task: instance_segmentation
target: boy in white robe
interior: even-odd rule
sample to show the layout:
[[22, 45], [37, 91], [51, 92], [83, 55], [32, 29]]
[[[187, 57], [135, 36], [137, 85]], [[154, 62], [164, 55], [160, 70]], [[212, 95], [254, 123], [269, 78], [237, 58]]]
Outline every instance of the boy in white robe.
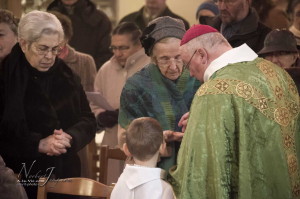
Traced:
[[155, 167], [159, 158], [159, 151], [165, 147], [163, 131], [157, 120], [149, 117], [142, 117], [134, 120], [130, 124], [126, 133], [126, 143], [124, 143], [123, 148], [126, 155], [133, 158], [134, 164], [127, 164], [124, 170], [114, 188], [111, 195], [111, 199], [123, 198], [124, 199], [141, 199], [139, 198], [148, 199], [175, 199], [172, 188], [163, 178], [165, 171]]

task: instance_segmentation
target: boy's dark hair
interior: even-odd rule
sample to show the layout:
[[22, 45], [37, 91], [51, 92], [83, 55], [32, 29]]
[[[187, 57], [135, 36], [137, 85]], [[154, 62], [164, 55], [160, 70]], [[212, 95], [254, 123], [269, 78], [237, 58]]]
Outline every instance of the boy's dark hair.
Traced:
[[0, 9], [0, 23], [4, 23], [7, 24], [16, 36], [18, 35], [17, 31], [18, 27], [19, 19], [15, 17], [13, 13], [11, 11], [3, 9]]
[[112, 34], [113, 35], [122, 35], [127, 34], [131, 35], [131, 41], [135, 44], [136, 44], [140, 42], [139, 40], [142, 34], [141, 30], [139, 28], [135, 23], [129, 22], [123, 22], [118, 25], [118, 26], [113, 29]]
[[69, 17], [68, 16], [61, 13], [57, 11], [49, 11], [49, 13], [51, 13], [57, 17], [60, 22], [62, 26], [64, 31], [64, 35], [65, 39], [68, 39], [66, 40], [70, 41], [73, 35], [73, 32], [72, 23]]
[[129, 151], [132, 155], [135, 158], [141, 161], [145, 161], [150, 159], [158, 151], [160, 147], [163, 142], [163, 131], [158, 121], [152, 118], [148, 117], [142, 117], [136, 119], [131, 122], [126, 132], [126, 143]]

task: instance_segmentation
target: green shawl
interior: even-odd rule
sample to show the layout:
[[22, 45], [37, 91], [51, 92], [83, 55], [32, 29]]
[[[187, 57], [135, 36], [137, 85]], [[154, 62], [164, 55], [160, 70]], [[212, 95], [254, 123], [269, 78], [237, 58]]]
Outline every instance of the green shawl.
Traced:
[[[119, 123], [125, 130], [133, 119], [141, 117], [151, 117], [157, 119], [160, 123], [163, 129], [165, 130], [182, 131], [177, 125], [182, 115], [189, 111], [190, 105], [194, 95], [200, 84], [195, 78], [191, 78], [188, 71], [184, 70], [181, 76], [176, 81], [172, 81], [164, 77], [156, 65], [150, 64], [127, 80], [122, 92], [120, 102]], [[171, 158], [164, 158], [159, 165], [162, 168], [166, 169], [175, 164], [175, 151]]]

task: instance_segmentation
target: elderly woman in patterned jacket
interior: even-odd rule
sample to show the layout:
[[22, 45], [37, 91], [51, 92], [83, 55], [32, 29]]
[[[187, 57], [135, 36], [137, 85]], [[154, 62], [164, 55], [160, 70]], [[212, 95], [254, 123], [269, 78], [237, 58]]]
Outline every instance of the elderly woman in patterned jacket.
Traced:
[[168, 16], [157, 18], [150, 22], [144, 30], [141, 38], [142, 44], [147, 55], [151, 57], [152, 63], [146, 66], [140, 71], [127, 80], [121, 95], [119, 117], [119, 144], [123, 143], [123, 137], [124, 133], [122, 133], [133, 119], [141, 117], [151, 117], [157, 119], [163, 128], [168, 147], [165, 155], [169, 157], [161, 157], [161, 161], [158, 164], [159, 167], [167, 170], [176, 162], [176, 156], [183, 134], [178, 124], [180, 119], [189, 109], [194, 95], [200, 84], [195, 78], [190, 77], [189, 72], [185, 68], [179, 52], [180, 41], [185, 31], [184, 23], [180, 19], [176, 19]]

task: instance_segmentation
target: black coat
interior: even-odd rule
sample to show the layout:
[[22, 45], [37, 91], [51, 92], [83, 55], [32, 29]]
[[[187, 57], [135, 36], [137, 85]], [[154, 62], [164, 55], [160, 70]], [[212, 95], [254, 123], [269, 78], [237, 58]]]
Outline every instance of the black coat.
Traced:
[[300, 94], [300, 67], [291, 67], [289, 68], [285, 68], [286, 72], [287, 71], [294, 81], [298, 90], [299, 96]]
[[[131, 22], [135, 23], [142, 31], [147, 25], [144, 21], [143, 18], [143, 11], [144, 7], [142, 7], [139, 11], [135, 12], [132, 13], [127, 15], [120, 20], [120, 24], [122, 22]], [[179, 19], [183, 20], [183, 21], [185, 25], [186, 30], [189, 29], [189, 24], [185, 19], [174, 13], [167, 7], [166, 8], [158, 17], [164, 16], [168, 16]]]
[[27, 199], [27, 196], [25, 191], [23, 187], [17, 182], [17, 178], [14, 174], [14, 173], [10, 168], [6, 167], [5, 163], [0, 155], [0, 195], [2, 199]]
[[89, 0], [79, 0], [74, 4], [74, 8], [73, 13], [69, 13], [66, 8], [62, 3], [61, 0], [54, 0], [47, 8], [48, 11], [57, 11], [67, 16], [72, 20], [73, 35], [69, 43], [73, 47], [78, 51], [89, 54], [94, 58], [96, 64], [97, 70], [113, 55], [109, 48], [111, 41], [110, 34], [112, 29], [112, 25], [109, 19], [105, 13], [97, 9], [95, 5]]
[[[91, 111], [85, 94], [78, 77], [72, 73], [71, 69], [61, 60], [57, 59], [52, 67], [46, 72], [40, 72], [33, 68], [27, 61], [18, 44], [16, 44], [11, 53], [3, 62], [0, 73], [0, 153], [7, 165], [16, 173], [21, 173], [24, 178], [30, 178], [25, 172], [23, 163], [26, 163], [27, 173], [31, 165], [30, 175], [34, 175], [38, 174], [37, 178], [50, 172], [49, 168], [54, 168], [53, 173], [58, 178], [75, 177], [80, 175], [80, 162], [77, 153], [80, 150], [94, 138], [96, 130], [96, 123], [94, 115]], [[72, 136], [72, 147], [68, 149], [67, 153], [59, 156], [49, 156], [38, 152], [38, 147], [40, 140], [52, 134], [55, 129], [61, 129]]]
[[[238, 31], [229, 38], [227, 38], [228, 42], [230, 43], [232, 47], [237, 47], [245, 43], [254, 51], [257, 52], [261, 50], [264, 44], [264, 40], [266, 36], [271, 30], [271, 29], [264, 25], [260, 22], [257, 14], [253, 8], [251, 8], [248, 15], [241, 23], [241, 25]], [[215, 28], [219, 31], [221, 30], [221, 26], [222, 22], [219, 16], [217, 16], [207, 24]]]

